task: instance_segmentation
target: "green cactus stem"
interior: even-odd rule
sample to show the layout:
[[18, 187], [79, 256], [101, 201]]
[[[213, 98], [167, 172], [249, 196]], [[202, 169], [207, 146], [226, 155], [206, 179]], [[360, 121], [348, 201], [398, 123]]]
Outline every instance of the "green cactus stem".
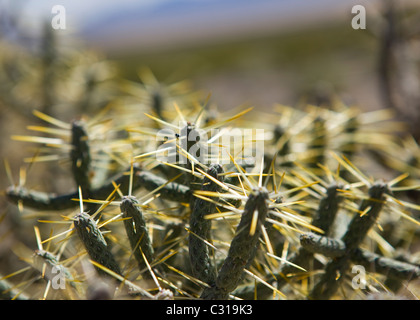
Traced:
[[[382, 274], [394, 279], [409, 281], [420, 277], [420, 267], [417, 265], [389, 258], [358, 248], [351, 253], [351, 261], [355, 264], [361, 265], [367, 269], [367, 271]], [[331, 238], [310, 233], [302, 235], [300, 240], [302, 245], [305, 249], [314, 253], [319, 253], [331, 258], [335, 258], [345, 256], [347, 252], [345, 244], [342, 240]]]
[[60, 263], [59, 262], [56, 256], [49, 252], [45, 250], [36, 250], [34, 256], [34, 265], [40, 270], [42, 270], [44, 265], [46, 266], [44, 272], [44, 276], [47, 280], [51, 280], [58, 274], [63, 275], [66, 280], [70, 281], [71, 284], [74, 285], [74, 279], [69, 270]]
[[124, 221], [124, 226], [132, 249], [140, 270], [144, 270], [147, 266], [142, 254], [142, 252], [149, 263], [153, 260], [154, 254], [154, 250], [149, 236], [145, 219], [143, 214], [137, 205], [139, 202], [134, 196], [124, 196], [120, 205], [120, 209], [123, 215], [123, 218], [130, 218], [125, 220]]
[[313, 123], [313, 136], [315, 137], [308, 146], [309, 150], [313, 151], [314, 155], [311, 159], [310, 163], [308, 164], [310, 168], [316, 169], [318, 168], [317, 163], [323, 164], [325, 161], [325, 151], [327, 148], [327, 132], [325, 120], [321, 117], [317, 117]]
[[267, 203], [268, 195], [267, 191], [263, 188], [253, 190], [247, 201], [239, 224], [237, 227], [235, 236], [232, 241], [226, 258], [217, 276], [215, 285], [204, 289], [201, 298], [211, 300], [227, 299], [231, 291], [235, 290], [242, 278], [245, 268], [252, 263], [256, 251], [255, 249], [258, 244], [260, 233], [260, 229], [264, 224], [268, 211], [268, 207]]
[[300, 235], [300, 242], [303, 248], [308, 251], [312, 253], [319, 253], [331, 258], [341, 257], [341, 256], [345, 255], [346, 247], [343, 241], [319, 235], [312, 233], [309, 233]]
[[[78, 199], [78, 190], [67, 194], [59, 195], [52, 193], [41, 192], [33, 190], [29, 190], [23, 187], [9, 187], [6, 191], [7, 198], [13, 203], [17, 204], [21, 203], [25, 207], [45, 211], [57, 211], [75, 208], [78, 206], [78, 202], [71, 199]], [[147, 171], [144, 171], [138, 167], [134, 167], [133, 190], [137, 190], [143, 187], [150, 191], [154, 190], [159, 187], [163, 187], [159, 191], [161, 198], [185, 203], [189, 203], [191, 197], [191, 193], [188, 187], [174, 182], [167, 183], [167, 180]], [[128, 193], [130, 176], [123, 173], [117, 175], [104, 185], [90, 191], [91, 198], [98, 199], [104, 199], [115, 190], [114, 183], [118, 185], [122, 193]]]
[[29, 300], [29, 297], [25, 294], [21, 292], [18, 292], [10, 282], [5, 279], [1, 278], [0, 279], [0, 299], [3, 300], [13, 300], [11, 299], [18, 300]]
[[[343, 187], [339, 184], [333, 183], [327, 188], [325, 196], [320, 201], [316, 212], [312, 221], [312, 225], [324, 231], [324, 234], [329, 234], [334, 222], [339, 209], [339, 206], [343, 198], [338, 190]], [[313, 257], [312, 253], [304, 248], [300, 248], [297, 253], [291, 256], [289, 260], [294, 264], [307, 269]], [[296, 271], [296, 268], [289, 264], [284, 264], [280, 271], [277, 287], [279, 289], [286, 284], [285, 275], [290, 274]]]
[[[74, 224], [76, 231], [86, 250], [89, 256], [92, 260], [105, 267], [109, 269], [118, 275], [122, 275], [121, 269], [110, 250], [101, 232], [94, 221], [89, 214], [83, 212], [75, 216]], [[100, 274], [107, 274], [101, 268], [96, 268]]]
[[88, 135], [83, 121], [73, 121], [71, 129], [72, 137], [71, 144], [72, 148], [70, 152], [70, 156], [72, 165], [72, 172], [76, 183], [76, 187], [80, 186], [87, 196], [89, 195], [91, 187], [90, 179], [91, 167], [91, 161], [90, 150], [88, 140]]
[[350, 222], [346, 232], [341, 240], [343, 241], [346, 247], [347, 254], [329, 262], [326, 267], [325, 272], [310, 294], [310, 299], [329, 299], [335, 293], [342, 282], [351, 262], [351, 256], [354, 252], [364, 240], [368, 232], [376, 222], [384, 203], [385, 199], [384, 195], [388, 190], [388, 186], [382, 182], [377, 182], [370, 187], [368, 193], [369, 197], [363, 200], [359, 207], [358, 211]]
[[[324, 197], [320, 201], [316, 212], [313, 218], [312, 225], [324, 231], [324, 234], [329, 234], [331, 228], [333, 224], [339, 208], [339, 206], [343, 198], [340, 194], [339, 190], [342, 186], [336, 183], [332, 183], [327, 189]], [[293, 274], [297, 269], [293, 265], [297, 265], [307, 269], [310, 264], [310, 262], [313, 258], [313, 253], [302, 247], [288, 259], [293, 264], [284, 264], [281, 268], [278, 274], [275, 275], [277, 282], [277, 289], [281, 289], [287, 282], [286, 275]], [[272, 294], [272, 290], [268, 287], [258, 282], [257, 287], [257, 294], [259, 299], [264, 299], [268, 297]], [[254, 296], [254, 288], [242, 288], [235, 293], [235, 295], [245, 299], [252, 299]]]
[[[216, 205], [213, 203], [200, 198], [197, 198], [195, 202], [193, 210], [190, 217], [190, 232], [188, 240], [189, 244], [189, 254], [193, 275], [200, 280], [210, 285], [214, 284], [216, 277], [216, 272], [215, 267], [212, 262], [212, 258], [210, 253], [211, 249], [208, 244], [206, 244], [204, 240], [211, 242], [211, 220], [204, 218], [209, 214], [214, 213], [216, 209]], [[201, 190], [215, 192], [219, 191], [220, 186], [207, 177], [205, 177], [202, 184]], [[217, 164], [211, 166], [206, 173], [222, 182], [224, 177], [218, 175], [223, 173], [223, 168]]]

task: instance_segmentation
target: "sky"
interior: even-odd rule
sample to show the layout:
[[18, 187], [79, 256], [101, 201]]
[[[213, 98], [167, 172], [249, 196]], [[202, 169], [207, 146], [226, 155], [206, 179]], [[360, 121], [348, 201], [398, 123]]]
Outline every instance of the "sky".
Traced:
[[[319, 0], [315, 1], [299, 0], [117, 0], [0, 0], [0, 24], [10, 38], [17, 38], [23, 32], [29, 37], [36, 37], [42, 29], [41, 21], [50, 21], [54, 15], [51, 10], [54, 5], [61, 5], [65, 8], [66, 22], [66, 30], [62, 31], [63, 34], [76, 36], [87, 42], [105, 48], [125, 48], [135, 44], [149, 49], [191, 44], [203, 41], [213, 41], [232, 38], [255, 36], [293, 27], [301, 27], [331, 19], [348, 19], [350, 24], [352, 6], [358, 4], [366, 4], [374, 2], [373, 0]], [[10, 14], [16, 16], [20, 29], [18, 33], [7, 18]]]

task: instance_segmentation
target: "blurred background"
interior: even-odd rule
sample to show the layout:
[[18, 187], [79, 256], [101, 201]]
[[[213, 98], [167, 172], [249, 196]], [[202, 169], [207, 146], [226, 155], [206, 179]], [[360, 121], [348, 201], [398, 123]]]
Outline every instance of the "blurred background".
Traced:
[[[44, 25], [49, 24], [55, 15], [51, 11], [54, 5], [61, 4], [65, 9], [66, 29], [53, 31], [61, 47], [76, 47], [93, 49], [118, 62], [127, 77], [136, 78], [136, 66], [149, 66], [160, 80], [189, 78], [198, 87], [212, 93], [214, 99], [227, 108], [248, 102], [258, 107], [270, 108], [273, 103], [293, 104], [305, 94], [314, 90], [332, 90], [369, 109], [381, 108], [376, 76], [380, 43], [380, 31], [384, 9], [384, 1], [328, 0], [307, 1], [279, 0], [144, 0], [140, 1], [124, 0], [118, 2], [107, 0], [82, 1], [78, 0], [58, 2], [53, 0], [27, 1], [1, 0], [1, 36], [7, 42], [13, 43], [36, 54], [42, 52]], [[352, 15], [351, 8], [356, 5], [365, 5], [367, 16], [367, 29], [354, 30], [351, 26]], [[417, 6], [416, 1], [394, 1], [402, 11]]]
[[[418, 126], [420, 103], [419, 56], [420, 24], [419, 1], [349, 0], [138, 0], [61, 0], [0, 0], [0, 157], [7, 160], [15, 179], [18, 180], [19, 167], [23, 166], [21, 145], [10, 140], [11, 134], [27, 134], [26, 126], [36, 121], [31, 111], [37, 109], [67, 122], [77, 114], [98, 110], [112, 98], [113, 88], [107, 81], [117, 76], [139, 82], [138, 69], [147, 66], [159, 81], [169, 83], [189, 79], [194, 88], [211, 94], [211, 98], [222, 111], [247, 103], [259, 110], [270, 111], [276, 103], [299, 107], [300, 103], [327, 104], [332, 96], [337, 96], [348, 105], [356, 105], [363, 110], [394, 108], [399, 118], [409, 121], [409, 129], [418, 141], [420, 135]], [[356, 5], [363, 5], [366, 10], [366, 29], [353, 29], [351, 23], [354, 16], [351, 9]], [[58, 13], [51, 13], [54, 5], [61, 5], [65, 10], [65, 29], [54, 30], [50, 23]], [[1, 164], [0, 187], [3, 191], [11, 182]], [[5, 212], [9, 209], [6, 201], [0, 197], [0, 211]], [[0, 231], [1, 239], [14, 240]], [[31, 181], [36, 181], [37, 172], [31, 172]], [[51, 179], [57, 180], [60, 175], [54, 174], [43, 183]]]

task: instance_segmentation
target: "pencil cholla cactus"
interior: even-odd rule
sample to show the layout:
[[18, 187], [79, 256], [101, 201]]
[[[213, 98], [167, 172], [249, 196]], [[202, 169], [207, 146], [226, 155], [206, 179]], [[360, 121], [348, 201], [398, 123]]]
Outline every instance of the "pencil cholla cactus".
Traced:
[[[20, 170], [20, 183], [13, 183], [5, 192], [6, 199], [20, 210], [19, 218], [26, 218], [36, 226], [34, 248], [25, 247], [31, 242], [15, 230], [22, 243], [13, 247], [13, 252], [29, 266], [1, 276], [0, 285], [2, 298], [88, 299], [100, 297], [124, 299], [304, 299], [369, 298], [374, 291], [383, 292], [386, 286], [397, 293], [420, 274], [414, 254], [402, 260], [396, 253], [417, 244], [419, 223], [416, 193], [419, 183], [419, 146], [410, 136], [400, 137], [394, 134], [399, 127], [389, 110], [363, 112], [333, 99], [329, 107], [308, 105], [301, 108], [275, 106], [270, 116], [251, 108], [238, 111], [220, 112], [215, 102], [195, 91], [184, 81], [166, 85], [159, 82], [149, 69], [139, 71], [140, 82], [105, 76], [103, 85], [85, 78], [84, 86], [58, 81], [56, 88], [69, 85], [67, 99], [74, 102], [73, 119], [60, 119], [59, 113], [46, 110], [30, 110], [38, 124], [27, 127], [33, 134], [12, 136], [17, 149], [23, 143], [35, 145], [37, 150], [25, 154], [25, 161], [30, 163], [28, 171]], [[58, 175], [69, 181], [59, 187], [66, 192], [46, 190], [42, 181], [31, 180], [30, 170], [42, 163]], [[351, 267], [362, 266], [368, 271], [367, 290], [352, 288]], [[65, 288], [59, 293], [51, 288], [52, 268], [59, 268], [65, 276]], [[21, 103], [0, 76], [2, 91], [11, 107]], [[257, 130], [263, 131], [262, 150], [256, 151]], [[98, 61], [95, 66], [110, 71], [108, 61]], [[51, 109], [58, 108], [60, 99], [51, 95]], [[68, 72], [83, 66], [73, 59]], [[84, 75], [94, 72], [83, 62]], [[202, 146], [208, 153], [192, 152]], [[39, 99], [30, 89], [25, 95]], [[86, 114], [82, 114], [80, 106], [88, 106]], [[9, 177], [13, 177], [13, 171], [6, 165]], [[108, 93], [108, 85], [119, 90]], [[86, 92], [85, 99], [80, 99], [79, 92]], [[96, 95], [90, 94], [94, 82]], [[24, 272], [25, 276], [20, 279], [16, 276]]]

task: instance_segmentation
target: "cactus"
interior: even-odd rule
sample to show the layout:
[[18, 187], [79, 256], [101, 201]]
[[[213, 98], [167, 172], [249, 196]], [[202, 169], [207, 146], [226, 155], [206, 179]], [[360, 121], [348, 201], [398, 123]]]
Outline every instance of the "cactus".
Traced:
[[[359, 248], [354, 250], [351, 253], [350, 259], [356, 264], [366, 267], [369, 271], [378, 273], [402, 280], [414, 280], [420, 276], [420, 270], [418, 266], [414, 264], [400, 261], [393, 259], [384, 257], [374, 253]], [[331, 258], [335, 258], [342, 257], [348, 254], [344, 241], [313, 234], [303, 234], [300, 241], [303, 247], [309, 251], [321, 254]]]
[[[415, 196], [419, 185], [419, 145], [410, 137], [399, 137], [389, 129], [399, 129], [388, 110], [363, 112], [336, 102], [330, 106], [274, 107], [270, 121], [256, 110], [246, 109], [226, 116], [200, 94], [189, 89], [184, 81], [167, 86], [159, 82], [148, 69], [140, 71], [140, 82], [116, 78], [106, 80], [120, 90], [112, 96], [98, 83], [93, 87], [108, 98], [98, 102], [93, 94], [76, 101], [72, 120], [62, 119], [49, 108], [31, 112], [43, 125], [30, 125], [28, 129], [44, 135], [13, 135], [14, 143], [36, 144], [36, 152], [28, 154], [29, 169], [44, 164], [67, 182], [59, 188], [30, 178], [10, 185], [4, 193], [12, 211], [15, 205], [20, 211], [18, 221], [28, 220], [37, 225], [45, 240], [41, 241], [37, 233], [38, 249], [14, 249], [14, 253], [27, 265], [0, 278], [1, 297], [8, 299], [31, 299], [40, 298], [93, 299], [102, 297], [124, 299], [342, 299], [354, 294], [366, 298], [369, 292], [351, 288], [350, 270], [352, 265], [362, 265], [368, 272], [370, 288], [383, 292], [386, 284], [397, 293], [406, 284], [420, 276], [414, 255], [401, 262], [396, 253], [418, 243], [419, 209]], [[59, 268], [65, 277], [65, 289], [58, 295], [49, 287], [53, 277], [52, 268]], [[264, 129], [264, 153], [255, 155], [255, 135], [245, 130], [232, 133], [231, 129]], [[8, 105], [22, 107], [22, 100], [11, 92], [4, 100]], [[376, 172], [371, 175], [372, 164], [360, 160], [366, 157], [385, 170], [384, 177]], [[35, 98], [52, 103], [59, 98], [52, 95]], [[222, 138], [230, 135], [236, 141], [228, 146]], [[162, 160], [166, 154], [174, 156], [175, 162]], [[81, 105], [90, 106], [83, 115], [79, 110]], [[194, 147], [209, 147], [196, 153]], [[58, 56], [53, 56], [55, 65], [59, 63]]]
[[255, 190], [250, 194], [246, 204], [239, 224], [238, 224], [235, 236], [232, 240], [228, 254], [219, 272], [214, 285], [202, 293], [202, 298], [207, 299], [227, 299], [229, 295], [238, 285], [244, 271], [252, 262], [255, 255], [260, 234], [260, 229], [264, 223], [267, 215], [268, 209], [266, 202], [268, 198], [268, 194], [266, 190], [262, 189], [260, 190]]
[[146, 269], [146, 265], [145, 258], [148, 262], [153, 260], [154, 252], [148, 232], [143, 214], [136, 206], [138, 204], [138, 200], [132, 196], [123, 196], [120, 207], [123, 214], [124, 222], [124, 226], [132, 249], [140, 270]]
[[[94, 220], [86, 213], [83, 212], [75, 216], [74, 226], [77, 233], [79, 237], [87, 251], [91, 259], [96, 262], [118, 274], [121, 275], [121, 270], [115, 258], [109, 248], [106, 241]], [[103, 272], [102, 269], [98, 269], [99, 272]]]
[[[216, 206], [215, 204], [201, 199], [197, 199], [194, 204], [194, 207], [191, 213], [190, 220], [189, 249], [189, 254], [192, 267], [193, 275], [202, 281], [208, 284], [213, 284], [216, 279], [215, 267], [213, 265], [211, 255], [211, 249], [205, 241], [211, 241], [211, 220], [206, 219], [206, 215], [214, 213]], [[202, 183], [202, 191], [217, 191], [221, 188], [216, 183], [212, 182], [209, 178], [205, 177]], [[206, 173], [216, 179], [224, 171], [220, 165], [212, 165]]]

